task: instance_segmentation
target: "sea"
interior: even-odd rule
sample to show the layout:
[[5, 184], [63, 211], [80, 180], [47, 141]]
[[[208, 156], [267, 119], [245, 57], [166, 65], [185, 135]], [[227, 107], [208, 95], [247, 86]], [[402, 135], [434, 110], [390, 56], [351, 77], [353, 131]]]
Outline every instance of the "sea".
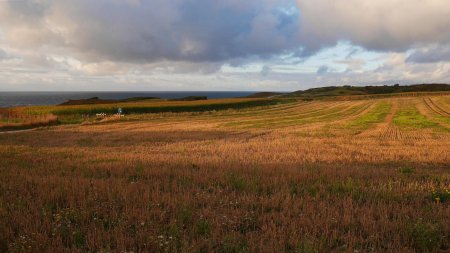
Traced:
[[94, 97], [98, 97], [101, 99], [123, 99], [137, 97], [157, 97], [163, 99], [168, 99], [181, 98], [189, 96], [206, 96], [210, 99], [219, 98], [227, 98], [244, 97], [256, 93], [256, 91], [180, 91], [158, 92], [150, 92], [144, 91], [142, 92], [0, 92], [0, 108], [23, 106], [42, 105], [55, 105], [60, 104], [70, 99], [85, 99]]

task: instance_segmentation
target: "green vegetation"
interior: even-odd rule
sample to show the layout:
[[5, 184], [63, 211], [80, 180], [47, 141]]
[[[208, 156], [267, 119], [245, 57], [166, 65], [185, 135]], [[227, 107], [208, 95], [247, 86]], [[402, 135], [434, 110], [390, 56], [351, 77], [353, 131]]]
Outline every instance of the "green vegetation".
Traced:
[[277, 96], [283, 95], [283, 93], [275, 92], [259, 92], [257, 93], [256, 93], [246, 96], [246, 98], [267, 98]]
[[313, 98], [321, 97], [338, 96], [365, 95], [388, 94], [400, 93], [409, 92], [435, 92], [450, 91], [450, 85], [444, 84], [417, 84], [419, 85], [402, 86], [398, 85], [388, 86], [367, 86], [363, 87], [353, 86], [335, 86], [316, 88], [310, 89], [303, 91], [298, 91], [288, 94], [288, 96], [310, 97]]
[[360, 190], [361, 186], [356, 181], [351, 178], [348, 178], [344, 181], [339, 181], [333, 184], [329, 184], [327, 187], [327, 191], [332, 195], [337, 196], [344, 196], [348, 195], [357, 194]]
[[414, 245], [417, 250], [424, 252], [431, 252], [435, 251], [441, 247], [439, 246], [444, 245], [445, 237], [440, 236], [442, 232], [440, 227], [436, 224], [427, 223], [422, 221], [417, 222], [409, 225], [409, 233]]
[[196, 228], [197, 232], [198, 235], [204, 238], [208, 238], [211, 233], [212, 227], [210, 223], [206, 220], [200, 220], [197, 224]]
[[406, 175], [410, 175], [414, 173], [414, 169], [413, 169], [409, 167], [401, 167], [400, 169], [399, 167], [399, 172], [402, 174]]
[[290, 99], [226, 99], [222, 100], [201, 101], [166, 101], [156, 100], [149, 102], [136, 102], [109, 104], [95, 104], [85, 105], [63, 106], [35, 106], [25, 108], [25, 113], [32, 115], [39, 115], [52, 114], [57, 116], [60, 123], [65, 124], [75, 124], [84, 122], [83, 115], [87, 115], [94, 116], [99, 113], [113, 114], [117, 113], [118, 108], [122, 108], [124, 114], [166, 113], [167, 112], [177, 113], [188, 112], [195, 112], [216, 111], [232, 109], [237, 110], [248, 108], [263, 106], [268, 106], [292, 102]]
[[93, 98], [74, 100], [69, 100], [59, 105], [62, 105], [60, 106], [75, 105], [79, 105], [100, 104], [111, 104], [120, 103], [133, 102], [151, 100], [157, 99], [159, 98], [151, 97], [135, 97], [126, 99], [114, 100], [107, 100], [101, 99], [97, 97], [91, 97]]
[[192, 101], [205, 100], [209, 99], [205, 96], [187, 96], [187, 97], [171, 99], [168, 100], [170, 101]]
[[385, 101], [378, 103], [372, 110], [362, 115], [347, 125], [348, 127], [357, 128], [363, 130], [367, 129], [373, 124], [383, 122], [386, 117], [389, 113], [391, 109], [391, 104], [388, 102]]
[[154, 106], [133, 104], [120, 104], [112, 106], [95, 106], [85, 107], [55, 108], [50, 112], [59, 116], [82, 114], [111, 113], [116, 113], [118, 108], [122, 107], [125, 114], [142, 113], [153, 113], [172, 112], [176, 113], [183, 112], [197, 112], [217, 110], [240, 109], [251, 107], [273, 105], [282, 101], [280, 100], [251, 100], [247, 101], [241, 101], [225, 103], [215, 103], [195, 104], [173, 105], [158, 105]]
[[414, 105], [409, 105], [401, 108], [393, 118], [393, 123], [401, 128], [406, 129], [416, 129], [433, 128], [443, 130], [448, 130], [437, 123], [432, 121], [431, 121], [421, 114]]
[[361, 104], [347, 105], [343, 103], [336, 106], [325, 108], [312, 109], [307, 111], [302, 112], [292, 111], [287, 114], [281, 115], [274, 115], [273, 117], [253, 120], [243, 121], [230, 122], [225, 124], [227, 126], [233, 126], [247, 128], [260, 128], [283, 127], [295, 126], [304, 125], [321, 122], [325, 122], [332, 121], [338, 119], [342, 119], [358, 113], [367, 108], [368, 104]]
[[439, 202], [441, 203], [446, 202], [450, 200], [450, 190], [448, 189], [445, 190], [441, 189], [440, 190], [436, 190], [432, 192], [431, 196], [433, 201]]
[[[377, 94], [400, 95], [394, 92], [423, 92], [450, 91], [450, 85], [442, 84], [431, 84], [427, 85], [399, 86], [377, 86], [355, 87], [350, 86], [318, 88], [286, 94], [267, 92], [256, 93], [245, 98], [219, 99], [207, 100], [207, 97], [195, 96], [187, 97], [179, 99], [163, 100], [151, 97], [140, 97], [118, 100], [103, 100], [96, 97], [87, 99], [71, 100], [58, 106], [37, 106], [13, 108], [19, 112], [18, 116], [11, 117], [11, 109], [0, 109], [0, 129], [24, 129], [57, 124], [77, 124], [85, 122], [95, 122], [105, 117], [95, 117], [101, 113], [111, 116], [117, 113], [120, 107], [125, 115], [142, 115], [138, 117], [133, 117], [133, 120], [146, 118], [145, 114], [168, 113], [195, 113], [245, 109], [265, 106], [270, 107], [267, 112], [260, 110], [248, 110], [244, 112], [239, 112], [240, 116], [248, 115], [249, 119], [242, 121], [230, 120], [222, 125], [227, 126], [234, 126], [246, 128], [255, 128], [286, 127], [308, 124], [346, 118], [350, 119], [367, 109], [369, 103], [357, 104], [350, 106], [334, 106], [319, 108], [314, 108], [300, 112], [292, 110], [287, 110], [282, 112], [283, 117], [278, 117], [276, 105], [290, 103], [294, 105], [313, 103], [309, 101], [332, 96], [348, 96], [331, 99], [335, 101], [339, 100], [346, 101], [356, 99], [360, 100]], [[345, 125], [341, 125], [360, 131], [368, 129], [372, 124], [380, 122], [390, 113], [391, 105], [385, 101], [379, 103], [370, 113], [365, 113], [353, 121]], [[437, 115], [431, 121], [422, 116], [414, 115], [413, 111], [397, 115], [395, 123], [400, 126], [420, 122], [414, 128], [437, 128], [446, 129], [435, 122], [445, 125], [450, 122], [445, 116]], [[236, 115], [228, 114], [220, 117], [232, 118]], [[262, 118], [258, 117], [260, 115], [266, 115]], [[349, 96], [351, 95], [364, 95], [362, 96]], [[107, 119], [112, 120], [112, 116]], [[132, 118], [127, 116], [127, 120]], [[250, 119], [253, 116], [255, 120]]]
[[435, 114], [437, 115], [433, 115], [433, 120], [436, 120], [437, 122], [441, 122], [445, 124], [450, 124], [450, 117], [446, 117], [441, 115]]

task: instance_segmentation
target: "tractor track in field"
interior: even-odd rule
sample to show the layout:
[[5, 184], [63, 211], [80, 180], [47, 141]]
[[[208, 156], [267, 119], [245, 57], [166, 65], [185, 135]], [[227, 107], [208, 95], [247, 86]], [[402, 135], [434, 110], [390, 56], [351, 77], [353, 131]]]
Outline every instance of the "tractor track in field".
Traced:
[[402, 131], [397, 127], [390, 125], [390, 126], [386, 128], [383, 132], [380, 133], [379, 138], [383, 140], [405, 140], [416, 141], [426, 139], [426, 136], [424, 135], [413, 134], [413, 133]]
[[[361, 108], [354, 112], [348, 113], [348, 111], [351, 111], [352, 107], [351, 107], [339, 112], [347, 112], [346, 114], [342, 115], [342, 117], [338, 119], [334, 119], [330, 121], [322, 121], [314, 122], [302, 125], [293, 125], [288, 127], [294, 128], [297, 130], [305, 131], [306, 130], [312, 130], [310, 131], [328, 126], [331, 124], [333, 125], [342, 124], [356, 118], [372, 109], [375, 105], [375, 103], [366, 103], [368, 104], [363, 104]], [[330, 115], [330, 114], [326, 115], [323, 115], [318, 118], [323, 117]], [[337, 113], [331, 113], [334, 115]]]
[[355, 112], [347, 115], [345, 115], [341, 118], [330, 122], [322, 122], [318, 123], [318, 125], [323, 126], [331, 124], [335, 125], [339, 124], [343, 124], [356, 119], [362, 115], [366, 114], [376, 106], [376, 103], [369, 103], [365, 105], [362, 108]]
[[334, 124], [339, 124], [347, 122], [355, 119], [362, 115], [366, 114], [376, 106], [376, 103], [369, 103], [365, 105], [361, 109], [356, 112], [355, 113], [343, 118], [332, 122]]
[[417, 108], [422, 115], [423, 115], [429, 120], [436, 123], [445, 128], [450, 129], [450, 124], [444, 120], [435, 116], [438, 116], [446, 118], [449, 118], [448, 113], [443, 109], [437, 105], [429, 97], [428, 99], [424, 98], [422, 101], [422, 103], [418, 104]]
[[390, 112], [389, 113], [385, 118], [383, 122], [377, 124], [373, 127], [366, 130], [357, 135], [363, 137], [376, 137], [389, 136], [388, 132], [389, 133], [393, 131], [391, 130], [390, 130], [392, 123], [392, 121], [399, 108], [398, 101], [390, 100], [391, 106]]
[[395, 140], [401, 140], [416, 141], [426, 139], [426, 136], [424, 135], [415, 134], [411, 132], [403, 131], [393, 124], [393, 120], [398, 111], [400, 107], [398, 100], [390, 100], [391, 108], [390, 113], [386, 117], [384, 121], [378, 124], [374, 127], [365, 131], [358, 135], [363, 138], [375, 138], [386, 141]]
[[431, 98], [423, 98], [423, 100], [427, 108], [432, 111], [439, 115], [446, 117], [450, 117], [450, 113], [449, 113], [436, 104]]
[[383, 140], [402, 140], [417, 141], [426, 139], [430, 137], [428, 134], [424, 133], [419, 133], [411, 131], [404, 131], [402, 130], [398, 127], [393, 124], [393, 120], [399, 109], [400, 107], [399, 102], [398, 100], [393, 103], [391, 113], [387, 116], [386, 121], [384, 126], [383, 124], [382, 130], [379, 134], [379, 138]]
[[[310, 127], [315, 128], [320, 127], [331, 123], [335, 124], [338, 122], [344, 121], [351, 117], [352, 117], [360, 113], [370, 105], [351, 105], [340, 110], [336, 111], [330, 110], [323, 114], [315, 116], [310, 117], [306, 117], [305, 119], [314, 120], [311, 122], [296, 124], [296, 118], [290, 117], [278, 122], [280, 127], [290, 127], [298, 129], [306, 129]], [[330, 120], [326, 118], [331, 116], [334, 117], [341, 116], [338, 118]], [[362, 106], [362, 110], [355, 107]], [[358, 109], [353, 113], [354, 108]], [[283, 123], [286, 124], [287, 125], [283, 125]]]
[[326, 114], [336, 108], [344, 106], [348, 104], [348, 102], [342, 102], [333, 102], [328, 105], [328, 107], [325, 107], [321, 104], [316, 104], [311, 107], [305, 107], [302, 105], [298, 105], [294, 108], [290, 108], [289, 110], [279, 112], [274, 114], [253, 116], [245, 117], [238, 118], [232, 121], [227, 122], [228, 125], [231, 122], [237, 122], [241, 125], [252, 125], [259, 122], [265, 122], [277, 120], [278, 121], [282, 121], [295, 120], [301, 117], [312, 117], [309, 115], [313, 115], [317, 113], [322, 113]]

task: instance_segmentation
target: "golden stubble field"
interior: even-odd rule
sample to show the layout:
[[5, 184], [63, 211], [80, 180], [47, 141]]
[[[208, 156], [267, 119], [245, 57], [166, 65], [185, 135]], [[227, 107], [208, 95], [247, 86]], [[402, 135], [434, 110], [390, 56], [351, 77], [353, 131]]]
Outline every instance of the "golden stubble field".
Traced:
[[394, 252], [448, 252], [450, 245], [450, 96], [429, 96], [347, 101], [302, 101], [252, 109], [196, 113], [169, 113], [128, 115], [123, 119], [91, 124], [59, 126], [50, 129], [18, 133], [0, 134], [0, 252]]

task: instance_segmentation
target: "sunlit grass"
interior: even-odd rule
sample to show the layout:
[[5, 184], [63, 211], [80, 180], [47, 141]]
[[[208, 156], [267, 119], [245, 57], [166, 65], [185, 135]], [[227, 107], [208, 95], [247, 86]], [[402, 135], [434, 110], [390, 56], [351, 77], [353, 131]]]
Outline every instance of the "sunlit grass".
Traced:
[[392, 122], [399, 127], [405, 129], [423, 129], [428, 128], [442, 130], [448, 130], [435, 122], [430, 120], [419, 112], [416, 107], [412, 104], [413, 105], [403, 105], [394, 117]]
[[361, 129], [359, 130], [364, 130], [369, 128], [372, 124], [383, 122], [386, 117], [390, 112], [391, 108], [391, 104], [387, 101], [383, 101], [378, 103], [377, 104], [373, 109], [347, 124], [347, 127]]

